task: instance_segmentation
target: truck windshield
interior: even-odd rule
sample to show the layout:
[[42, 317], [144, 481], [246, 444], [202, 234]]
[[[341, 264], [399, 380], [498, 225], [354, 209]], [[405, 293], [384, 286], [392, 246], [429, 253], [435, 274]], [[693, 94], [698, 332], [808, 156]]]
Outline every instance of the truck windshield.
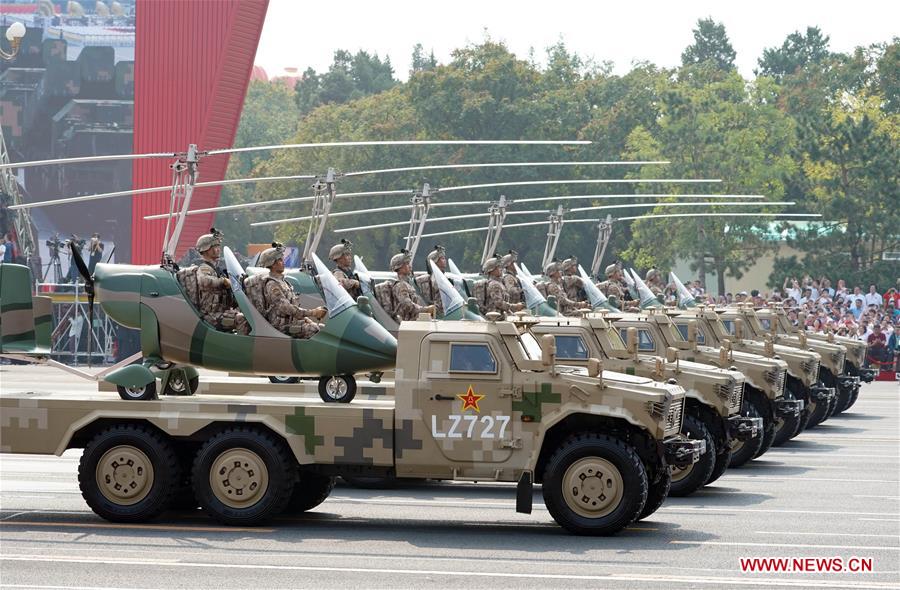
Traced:
[[537, 340], [531, 332], [524, 332], [519, 336], [518, 340], [523, 350], [525, 357], [532, 360], [541, 360], [542, 354], [540, 346]]
[[607, 328], [607, 333], [609, 341], [610, 347], [615, 350], [625, 350], [626, 348], [625, 344], [620, 336], [618, 332], [614, 327], [611, 326]]

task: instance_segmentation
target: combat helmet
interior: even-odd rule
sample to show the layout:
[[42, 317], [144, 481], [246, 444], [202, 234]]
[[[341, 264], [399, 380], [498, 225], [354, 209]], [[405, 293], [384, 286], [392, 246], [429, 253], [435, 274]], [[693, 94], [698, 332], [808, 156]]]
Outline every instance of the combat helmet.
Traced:
[[610, 276], [619, 270], [618, 264], [614, 263], [612, 263], [605, 268], [605, 274], [608, 278]]
[[492, 257], [488, 258], [482, 265], [482, 274], [488, 274], [497, 269], [501, 267], [502, 258], [495, 253]]
[[645, 281], [650, 281], [654, 279], [655, 278], [659, 277], [659, 272], [656, 268], [652, 268], [647, 271], [647, 272], [645, 276]]
[[507, 254], [503, 255], [501, 262], [501, 267], [506, 268], [512, 264], [518, 261], [518, 253], [514, 250], [510, 249]]
[[341, 257], [346, 254], [352, 254], [352, 249], [353, 245], [350, 241], [345, 239], [341, 239], [340, 243], [335, 245], [330, 249], [329, 254], [329, 259], [335, 261]]
[[561, 267], [560, 262], [555, 259], [547, 263], [544, 268], [544, 274], [547, 276], [553, 275], [552, 274], [561, 272]]
[[446, 250], [443, 245], [437, 244], [432, 249], [427, 256], [427, 260], [437, 262], [438, 259], [442, 257], [446, 257]]
[[283, 259], [284, 255], [284, 250], [283, 245], [277, 242], [272, 242], [272, 247], [263, 251], [260, 255], [258, 264], [262, 267], [267, 268], [271, 268], [279, 259]]
[[578, 262], [577, 257], [571, 256], [562, 261], [561, 266], [561, 271], [564, 272], [568, 270], [577, 268]]
[[196, 242], [196, 250], [201, 254], [214, 246], [221, 246], [224, 234], [220, 231], [213, 227], [210, 229], [210, 233], [201, 235]]
[[401, 249], [401, 251], [393, 256], [390, 261], [390, 267], [392, 271], [396, 271], [405, 264], [410, 263], [412, 258], [412, 257], [409, 251], [405, 249]]

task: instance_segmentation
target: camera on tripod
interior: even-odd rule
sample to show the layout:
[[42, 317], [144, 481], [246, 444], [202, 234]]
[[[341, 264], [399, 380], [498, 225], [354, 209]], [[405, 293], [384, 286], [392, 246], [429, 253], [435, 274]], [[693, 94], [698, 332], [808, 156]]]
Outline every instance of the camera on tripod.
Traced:
[[63, 245], [63, 241], [59, 239], [58, 235], [54, 235], [53, 237], [45, 241], [46, 246], [48, 247], [50, 251], [51, 257], [58, 256], [59, 250], [62, 245]]
[[79, 238], [74, 235], [65, 241], [65, 245], [68, 246], [73, 243], [75, 244], [78, 250], [83, 250], [86, 244], [86, 239]]

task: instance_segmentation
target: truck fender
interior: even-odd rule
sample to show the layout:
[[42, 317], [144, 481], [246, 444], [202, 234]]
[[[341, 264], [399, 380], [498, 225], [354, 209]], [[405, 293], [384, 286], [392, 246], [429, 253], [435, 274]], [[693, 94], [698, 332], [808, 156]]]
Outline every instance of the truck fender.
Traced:
[[125, 387], [143, 387], [154, 381], [156, 377], [148, 368], [142, 365], [134, 364], [117, 369], [108, 374], [105, 378], [105, 380], [115, 385]]

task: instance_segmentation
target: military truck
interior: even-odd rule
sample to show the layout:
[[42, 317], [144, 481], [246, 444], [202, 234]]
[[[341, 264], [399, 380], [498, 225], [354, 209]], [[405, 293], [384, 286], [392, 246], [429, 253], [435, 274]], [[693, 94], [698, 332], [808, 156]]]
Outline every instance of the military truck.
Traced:
[[[778, 418], [782, 417], [785, 422], [792, 419], [792, 428], [800, 421], [800, 404], [783, 399], [783, 386], [787, 365], [776, 360], [767, 361], [757, 355], [736, 355], [731, 348], [731, 344], [712, 336], [705, 338], [706, 347], [698, 347], [685, 339], [670, 315], [678, 312], [656, 311], [642, 315], [624, 315], [616, 323], [617, 328], [624, 331], [629, 326], [637, 328], [639, 350], [654, 351], [664, 351], [667, 346], [690, 351], [686, 356], [687, 360], [707, 363], [723, 368], [736, 369], [744, 373], [746, 380], [741, 412], [745, 416], [763, 418], [763, 432], [761, 437], [748, 440], [738, 440], [733, 444], [730, 466], [738, 467], [763, 454], [769, 449], [778, 433]], [[718, 345], [719, 349], [708, 349], [709, 345]]]
[[868, 383], [874, 380], [878, 371], [864, 366], [868, 346], [863, 342], [846, 337], [836, 336], [832, 333], [822, 334], [812, 332], [806, 333], [792, 323], [783, 308], [764, 308], [757, 310], [757, 315], [763, 328], [769, 331], [775, 331], [779, 334], [799, 336], [802, 332], [810, 340], [831, 342], [842, 345], [846, 351], [843, 374], [838, 377], [839, 387], [839, 398], [834, 413], [839, 414], [853, 405], [858, 397], [862, 381]]
[[325, 403], [316, 397], [274, 397], [197, 395], [135, 401], [92, 395], [31, 392], [0, 396], [0, 433], [4, 452], [59, 455], [68, 448], [83, 448], [78, 475], [81, 492], [94, 513], [115, 522], [142, 522], [159, 514], [175, 501], [196, 501], [212, 518], [229, 525], [257, 525], [285, 511], [307, 511], [326, 499], [338, 475], [516, 482], [517, 511], [531, 512], [533, 483], [542, 483], [543, 500], [555, 521], [573, 534], [610, 535], [661, 506], [670, 482], [670, 466], [692, 465], [704, 450], [703, 442], [680, 436], [685, 390], [675, 385], [603, 370], [596, 359], [587, 368], [557, 366], [552, 336], [538, 341], [509, 322], [448, 322], [423, 320], [403, 323], [400, 328], [394, 393], [382, 400], [357, 400], [348, 404]]
[[675, 382], [686, 390], [685, 414], [682, 425], [682, 434], [688, 438], [705, 441], [706, 451], [697, 462], [682, 468], [673, 468], [670, 496], [686, 496], [721, 477], [730, 462], [732, 444], [739, 440], [749, 440], [762, 434], [762, 419], [740, 416], [745, 378], [739, 371], [717, 368], [707, 364], [681, 360], [677, 350], [670, 347], [666, 349], [666, 358], [638, 353], [638, 338], [636, 328], [627, 328], [626, 343], [602, 313], [591, 313], [582, 318], [545, 318], [531, 326], [530, 331], [539, 337], [549, 333], [556, 338], [557, 359], [564, 363], [585, 366], [591, 357], [604, 359], [604, 366], [616, 371], [662, 381]]
[[729, 333], [734, 333], [736, 323], [740, 318], [745, 338], [761, 342], [772, 341], [776, 347], [783, 346], [783, 350], [790, 349], [815, 353], [819, 358], [819, 364], [813, 387], [824, 393], [821, 397], [811, 396], [809, 419], [803, 428], [812, 428], [824, 421], [832, 414], [837, 402], [837, 377], [843, 370], [845, 351], [843, 347], [825, 342], [817, 341], [810, 343], [803, 333], [798, 338], [784, 336], [777, 338], [763, 328], [751, 306], [742, 306], [738, 307], [728, 307], [716, 310]]

